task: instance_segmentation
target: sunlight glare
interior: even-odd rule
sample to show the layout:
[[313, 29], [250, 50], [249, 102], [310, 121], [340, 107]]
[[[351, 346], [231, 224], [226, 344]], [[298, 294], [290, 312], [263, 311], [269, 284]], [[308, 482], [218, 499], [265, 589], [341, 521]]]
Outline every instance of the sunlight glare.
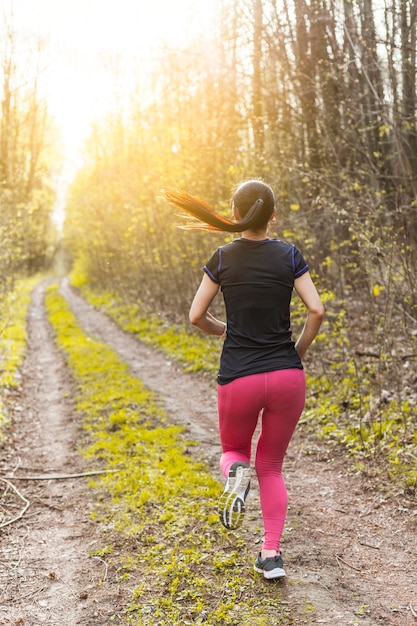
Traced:
[[[50, 63], [47, 69], [47, 91], [50, 112], [55, 116], [63, 134], [63, 138], [69, 153], [73, 153], [87, 134], [91, 121], [107, 110], [112, 89], [106, 68], [111, 59], [119, 56], [128, 65], [129, 58], [149, 56], [151, 50], [160, 47], [181, 48], [191, 28], [195, 29], [196, 23], [203, 30], [211, 25], [216, 0], [125, 0], [16, 0], [12, 2], [15, 19], [16, 29], [46, 38], [48, 43]], [[127, 83], [126, 92], [131, 87]]]
[[15, 29], [23, 39], [26, 35], [44, 40], [48, 50], [44, 81], [49, 113], [53, 116], [60, 130], [66, 160], [58, 187], [58, 203], [55, 216], [58, 227], [62, 221], [62, 208], [65, 203], [65, 190], [82, 163], [81, 148], [90, 131], [91, 123], [109, 111], [114, 93], [114, 83], [109, 78], [109, 69], [118, 59], [121, 64], [121, 87], [127, 97], [135, 79], [132, 69], [132, 59], [152, 59], [152, 50], [167, 48], [174, 49], [183, 47], [191, 33], [208, 32], [212, 24], [217, 0], [0, 0], [3, 9], [13, 7]]

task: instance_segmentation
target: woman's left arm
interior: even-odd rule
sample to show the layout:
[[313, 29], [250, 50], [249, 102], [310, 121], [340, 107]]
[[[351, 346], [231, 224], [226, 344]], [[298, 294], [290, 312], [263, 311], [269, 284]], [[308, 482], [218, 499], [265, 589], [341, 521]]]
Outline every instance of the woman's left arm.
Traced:
[[226, 323], [216, 319], [208, 310], [219, 289], [219, 285], [212, 280], [205, 272], [203, 278], [193, 300], [189, 313], [189, 319], [192, 324], [204, 332], [214, 335], [225, 337], [226, 331]]
[[307, 319], [303, 329], [295, 345], [295, 347], [301, 359], [303, 359], [308, 348], [316, 336], [319, 330], [325, 313], [324, 308], [319, 295], [309, 273], [308, 271], [294, 281], [294, 285], [295, 289], [303, 301], [307, 309]]

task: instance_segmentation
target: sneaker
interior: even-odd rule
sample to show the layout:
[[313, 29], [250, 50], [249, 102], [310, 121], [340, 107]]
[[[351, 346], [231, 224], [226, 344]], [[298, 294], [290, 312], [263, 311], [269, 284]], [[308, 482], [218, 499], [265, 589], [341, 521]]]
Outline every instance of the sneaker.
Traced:
[[243, 462], [234, 462], [230, 468], [224, 491], [219, 500], [218, 507], [218, 511], [221, 522], [227, 529], [232, 530], [237, 528], [242, 524], [245, 512], [245, 500], [248, 494], [250, 487], [250, 468], [248, 464]]
[[269, 579], [281, 578], [286, 576], [286, 572], [283, 568], [283, 559], [281, 553], [274, 556], [262, 559], [260, 552], [254, 565], [254, 569], [255, 571], [264, 575], [264, 578]]

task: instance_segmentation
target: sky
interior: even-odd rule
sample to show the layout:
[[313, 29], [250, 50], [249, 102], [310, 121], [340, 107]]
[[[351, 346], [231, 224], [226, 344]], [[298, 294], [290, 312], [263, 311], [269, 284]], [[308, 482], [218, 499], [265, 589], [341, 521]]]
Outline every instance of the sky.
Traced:
[[137, 57], [146, 59], [153, 47], [181, 48], [191, 27], [197, 21], [202, 29], [210, 27], [216, 0], [0, 0], [1, 7], [7, 11], [12, 5], [16, 31], [22, 36], [39, 37], [44, 41], [48, 51], [45, 79], [49, 111], [55, 119], [61, 132], [66, 158], [62, 184], [65, 186], [81, 164], [81, 151], [84, 140], [88, 135], [91, 122], [108, 110], [113, 88], [106, 67], [117, 56], [124, 59], [124, 75], [129, 77], [129, 58]]
[[214, 0], [1, 0], [2, 4], [13, 5], [16, 28], [45, 38], [50, 52], [48, 74], [48, 94], [51, 112], [57, 117], [69, 148], [74, 147], [85, 134], [90, 121], [95, 115], [105, 110], [111, 88], [104, 65], [115, 55], [122, 55], [127, 59], [131, 56], [146, 56], [152, 46], [180, 47], [191, 21], [198, 15], [202, 23], [210, 23], [214, 6]]

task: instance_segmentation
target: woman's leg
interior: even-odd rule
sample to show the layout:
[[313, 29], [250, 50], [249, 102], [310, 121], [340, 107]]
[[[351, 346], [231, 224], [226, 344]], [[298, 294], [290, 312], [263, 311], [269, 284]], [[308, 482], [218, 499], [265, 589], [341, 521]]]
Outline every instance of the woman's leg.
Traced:
[[227, 529], [234, 529], [241, 525], [246, 510], [245, 501], [249, 491], [251, 475], [250, 468], [251, 447], [252, 437], [257, 424], [259, 413], [262, 407], [264, 397], [262, 375], [256, 375], [238, 379], [224, 386], [219, 386], [219, 426], [223, 452], [220, 463], [221, 468], [226, 480], [224, 491], [218, 502], [218, 511], [221, 522]]
[[287, 508], [287, 493], [285, 484], [282, 474], [282, 468], [285, 454], [297, 423], [304, 407], [305, 399], [305, 375], [303, 370], [293, 369], [275, 371], [265, 374], [265, 406], [262, 416], [262, 428], [257, 447], [255, 464], [260, 488], [260, 497], [264, 528], [263, 556], [270, 556], [269, 551], [279, 551], [281, 537], [285, 521]]
[[227, 478], [232, 464], [238, 461], [250, 464], [252, 436], [257, 425], [259, 414], [263, 406], [265, 397], [264, 390], [264, 374], [257, 374], [236, 379], [230, 383], [218, 386], [218, 406], [220, 438], [223, 452], [220, 462], [220, 467], [223, 474]]

